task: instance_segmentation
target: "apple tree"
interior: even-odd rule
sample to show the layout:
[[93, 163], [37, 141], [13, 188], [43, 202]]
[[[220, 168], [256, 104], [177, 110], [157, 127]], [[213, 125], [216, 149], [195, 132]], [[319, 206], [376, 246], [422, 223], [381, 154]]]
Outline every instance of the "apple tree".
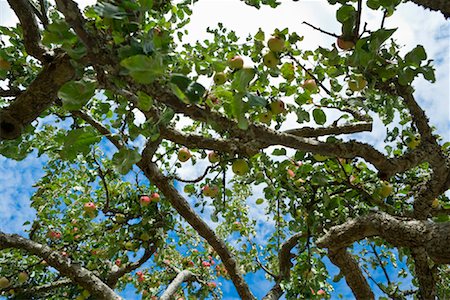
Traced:
[[[9, 234], [0, 229], [0, 295], [13, 299], [121, 299], [118, 293], [130, 285], [146, 299], [183, 299], [226, 298], [218, 283], [231, 281], [241, 299], [254, 299], [256, 289], [245, 276], [262, 269], [273, 286], [262, 299], [328, 299], [337, 296], [331, 281], [345, 281], [357, 299], [374, 299], [373, 282], [388, 299], [443, 299], [450, 294], [450, 202], [445, 193], [450, 185], [450, 143], [439, 137], [415, 97], [414, 82], [419, 75], [431, 82], [435, 81], [434, 68], [421, 44], [403, 56], [393, 36], [396, 30], [380, 25], [372, 31], [365, 28], [361, 10], [372, 10], [384, 18], [396, 13], [401, 0], [328, 0], [342, 29], [338, 34], [308, 23], [319, 34], [332, 35], [337, 43], [312, 50], [302, 49], [303, 35], [284, 27], [268, 33], [260, 30], [244, 38], [220, 24], [208, 28], [210, 39], [193, 43], [182, 42], [189, 33], [185, 29], [197, 1], [137, 0], [100, 1], [81, 10], [73, 0], [7, 0], [20, 22], [14, 27], [1, 27], [0, 74], [2, 82], [0, 119], [1, 155], [19, 161], [30, 155], [46, 157], [45, 174], [36, 182], [30, 204], [36, 211], [35, 219], [26, 224], [26, 235]], [[380, 119], [386, 130], [385, 146], [380, 148], [358, 138], [373, 130], [374, 117]], [[410, 0], [450, 17], [449, 1]], [[245, 0], [246, 5], [277, 7], [276, 0]], [[400, 283], [410, 275], [414, 288], [406, 291]], [[333, 279], [328, 272], [329, 261], [341, 270]], [[386, 269], [404, 261], [406, 268], [395, 268], [396, 277]], [[384, 273], [382, 281], [372, 275], [378, 269]], [[266, 223], [266, 233], [260, 228], [261, 220]]]

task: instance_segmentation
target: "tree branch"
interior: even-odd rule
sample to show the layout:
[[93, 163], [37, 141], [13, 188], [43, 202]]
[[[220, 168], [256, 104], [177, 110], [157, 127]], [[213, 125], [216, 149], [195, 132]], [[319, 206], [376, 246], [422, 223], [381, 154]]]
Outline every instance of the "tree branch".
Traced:
[[15, 139], [21, 135], [23, 128], [30, 124], [44, 111], [50, 107], [57, 97], [57, 93], [62, 85], [75, 77], [75, 71], [70, 62], [70, 58], [66, 55], [59, 55], [50, 63], [46, 65], [32, 83], [7, 107], [0, 110], [0, 140], [5, 139]]
[[433, 11], [439, 11], [443, 14], [446, 19], [450, 18], [450, 2], [446, 0], [408, 0], [423, 7], [429, 9]]
[[56, 269], [63, 275], [69, 278], [74, 282], [90, 292], [96, 299], [113, 300], [119, 300], [123, 299], [90, 271], [84, 268], [80, 265], [72, 262], [58, 252], [45, 245], [29, 240], [15, 234], [6, 234], [0, 231], [0, 249], [15, 248], [24, 250], [45, 260], [48, 264]]
[[13, 10], [17, 16], [23, 29], [24, 43], [25, 48], [28, 54], [43, 62], [50, 58], [46, 51], [41, 44], [41, 36], [37, 22], [34, 14], [33, 13], [33, 8], [28, 0], [8, 0], [9, 5]]
[[327, 135], [335, 135], [356, 133], [361, 132], [368, 131], [372, 131], [372, 123], [366, 122], [360, 122], [356, 123], [349, 123], [342, 125], [334, 125], [327, 127], [311, 128], [313, 127], [304, 127], [295, 129], [285, 130], [284, 133], [293, 135], [301, 137], [317, 137]]
[[[416, 249], [411, 249], [411, 253], [414, 260], [415, 266], [415, 274], [417, 277], [419, 284], [419, 292], [423, 300], [424, 299], [435, 299], [436, 295], [436, 282], [434, 279], [433, 272], [429, 265], [427, 252], [422, 248], [414, 248]], [[447, 247], [449, 244], [447, 242]]]
[[179, 288], [183, 282], [191, 280], [196, 276], [190, 271], [188, 270], [184, 270], [180, 272], [179, 272], [172, 282], [170, 283], [160, 298], [160, 300], [168, 300], [172, 298], [172, 297], [176, 292]]

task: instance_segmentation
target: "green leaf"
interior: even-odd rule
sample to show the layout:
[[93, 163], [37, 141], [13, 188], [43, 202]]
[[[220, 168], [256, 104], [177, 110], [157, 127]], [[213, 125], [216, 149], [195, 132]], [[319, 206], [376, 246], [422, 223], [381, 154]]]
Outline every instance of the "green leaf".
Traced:
[[420, 66], [421, 62], [422, 61], [426, 59], [427, 59], [427, 55], [423, 46], [419, 45], [418, 46], [406, 54], [405, 59], [406, 64], [417, 67]]
[[344, 23], [349, 20], [350, 20], [355, 17], [356, 11], [354, 7], [350, 5], [344, 5], [340, 7], [336, 13], [336, 17], [337, 19], [340, 23]]
[[172, 83], [179, 87], [179, 88], [181, 91], [185, 91], [188, 87], [189, 85], [192, 81], [190, 78], [182, 74], [172, 74], [170, 81]]
[[167, 107], [163, 112], [160, 117], [160, 123], [165, 126], [165, 125], [169, 124], [171, 120], [172, 120], [175, 115], [175, 113], [171, 108]]
[[104, 2], [99, 2], [101, 3], [97, 3], [94, 7], [95, 12], [100, 16], [107, 18], [115, 19], [119, 20], [123, 19], [127, 17], [127, 13], [121, 8], [110, 3]]
[[264, 107], [267, 105], [268, 101], [263, 97], [250, 93], [246, 93], [246, 95], [248, 99], [248, 104], [250, 107], [261, 106], [259, 107]]
[[287, 153], [285, 148], [276, 148], [278, 149], [274, 149], [274, 152], [273, 150], [272, 155], [279, 156], [286, 155], [286, 153]]
[[67, 110], [76, 110], [80, 109], [93, 97], [95, 93], [96, 83], [93, 81], [88, 81], [82, 80], [80, 81], [71, 81], [66, 83], [62, 86], [58, 92], [58, 97], [62, 99], [63, 104], [63, 108]]
[[232, 112], [233, 116], [237, 119], [239, 128], [244, 130], [248, 128], [248, 121], [245, 117], [244, 104], [242, 99], [244, 94], [242, 93], [238, 93], [236, 94], [235, 94], [231, 103]]
[[397, 29], [393, 29], [380, 29], [372, 33], [370, 37], [370, 41], [369, 48], [371, 51], [377, 51], [380, 47], [388, 38], [392, 36]]
[[259, 198], [256, 200], [256, 204], [259, 205], [261, 205], [264, 201], [264, 199], [263, 198]]
[[313, 117], [315, 121], [317, 124], [321, 125], [325, 124], [326, 120], [326, 115], [323, 110], [319, 109], [314, 109], [313, 112]]
[[125, 148], [123, 148], [116, 152], [113, 156], [112, 161], [118, 172], [123, 175], [127, 174], [132, 168], [134, 164], [135, 164], [140, 161], [141, 157], [137, 150], [133, 150]]
[[158, 55], [152, 56], [147, 56], [140, 54], [126, 58], [119, 63], [124, 67], [129, 70], [130, 76], [138, 82], [144, 84], [148, 84], [154, 81], [157, 77], [163, 73], [164, 69], [162, 57]]
[[205, 94], [206, 90], [204, 86], [196, 82], [192, 82], [187, 88], [184, 92], [188, 99], [190, 103], [197, 103], [202, 99], [204, 94]]
[[140, 91], [138, 91], [137, 94], [138, 98], [138, 102], [137, 105], [139, 109], [145, 112], [149, 111], [153, 104], [153, 100], [152, 97], [151, 97], [145, 93]]
[[255, 36], [254, 37], [255, 40], [263, 42], [265, 41], [265, 35], [261, 28], [259, 28], [259, 29]]
[[62, 158], [68, 160], [72, 160], [76, 158], [77, 154], [81, 153], [87, 156], [93, 144], [97, 143], [101, 140], [101, 136], [91, 127], [85, 127], [83, 128], [75, 129], [70, 131], [64, 136], [63, 141], [63, 147], [60, 153]]
[[247, 87], [250, 82], [254, 77], [256, 73], [255, 69], [251, 68], [245, 68], [238, 71], [234, 74], [234, 78], [232, 82], [232, 87], [239, 92], [245, 92], [247, 89]]

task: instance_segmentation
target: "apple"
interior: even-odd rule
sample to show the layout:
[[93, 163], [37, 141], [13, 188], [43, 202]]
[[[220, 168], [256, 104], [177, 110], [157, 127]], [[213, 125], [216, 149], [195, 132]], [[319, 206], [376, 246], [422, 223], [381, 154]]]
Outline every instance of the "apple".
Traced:
[[432, 202], [431, 206], [435, 209], [439, 207], [440, 204], [438, 199], [436, 197]]
[[389, 196], [392, 192], [393, 191], [393, 187], [389, 182], [383, 181], [381, 182], [380, 195], [384, 198], [385, 198]]
[[122, 265], [121, 259], [116, 259], [115, 261], [115, 265], [119, 267], [121, 266], [121, 263]]
[[357, 92], [363, 90], [367, 85], [367, 81], [361, 76], [359, 76], [354, 80], [349, 81], [348, 85], [350, 90], [354, 92]]
[[269, 39], [267, 44], [269, 49], [274, 52], [279, 52], [283, 51], [285, 45], [285, 41], [281, 38], [277, 36], [273, 36]]
[[148, 206], [151, 202], [151, 200], [149, 196], [145, 195], [144, 195], [140, 197], [140, 204], [145, 207], [146, 206]]
[[10, 284], [10, 283], [9, 279], [3, 276], [4, 277], [0, 277], [0, 288], [7, 288]]
[[124, 246], [125, 246], [125, 249], [131, 251], [135, 249], [135, 246], [133, 242], [129, 241], [127, 242], [126, 242]]
[[208, 285], [209, 288], [216, 288], [217, 286], [218, 285], [214, 282], [209, 282]]
[[181, 148], [178, 153], [178, 160], [181, 162], [185, 162], [190, 159], [192, 155], [191, 155], [190, 151], [186, 148]]
[[210, 163], [216, 163], [220, 161], [220, 156], [217, 152], [213, 151], [212, 151], [208, 153], [208, 159]]
[[145, 232], [140, 235], [140, 239], [143, 241], [147, 241], [150, 240], [151, 237], [150, 236], [147, 232]]
[[150, 199], [152, 202], [159, 202], [160, 198], [160, 195], [157, 193], [155, 192], [151, 194]]
[[219, 72], [214, 75], [213, 80], [216, 85], [221, 85], [225, 83], [226, 81], [226, 77], [225, 73], [221, 72]]
[[337, 40], [337, 46], [341, 49], [345, 51], [348, 50], [352, 49], [355, 45], [356, 44], [352, 41], [344, 40], [341, 35]]
[[47, 234], [47, 236], [51, 239], [56, 240], [61, 238], [61, 233], [56, 231], [49, 231]]
[[328, 157], [320, 154], [314, 154], [313, 157], [316, 161], [321, 162], [326, 160], [327, 158], [328, 160]]
[[282, 113], [285, 112], [285, 106], [284, 102], [280, 100], [276, 100], [276, 101], [270, 103], [270, 108], [273, 115], [277, 115]]
[[85, 203], [83, 207], [84, 211], [88, 213], [93, 213], [95, 212], [97, 208], [95, 204], [92, 202], [87, 202], [89, 203]]
[[326, 295], [326, 292], [324, 290], [320, 289], [319, 289], [316, 294], [320, 296], [322, 296]]
[[203, 261], [202, 264], [203, 267], [210, 267], [211, 266], [210, 262], [206, 261]]
[[214, 186], [210, 187], [209, 185], [205, 185], [202, 189], [204, 196], [214, 198], [218, 195], [219, 191], [218, 187], [216, 186]]
[[258, 119], [260, 122], [265, 124], [270, 125], [271, 121], [272, 121], [272, 117], [273, 115], [271, 111], [265, 111], [267, 112], [263, 112], [258, 115]]
[[275, 53], [270, 51], [271, 52], [266, 53], [263, 57], [263, 63], [266, 67], [270, 68], [274, 68], [278, 65], [279, 61], [280, 60], [276, 57]]
[[228, 63], [229, 63], [230, 68], [237, 69], [242, 69], [243, 67], [244, 62], [242, 58], [242, 57], [241, 57], [237, 55], [229, 59]]
[[115, 215], [115, 221], [118, 223], [124, 223], [126, 220], [126, 218], [124, 214], [118, 213], [116, 214]]
[[289, 169], [287, 171], [287, 176], [290, 178], [294, 178], [295, 176], [295, 172], [293, 170]]
[[242, 175], [246, 174], [249, 170], [249, 166], [246, 160], [242, 159], [238, 159], [234, 161], [232, 165], [232, 171], [237, 175]]
[[20, 272], [18, 275], [18, 280], [19, 284], [25, 283], [28, 279], [29, 277], [27, 272]]
[[302, 86], [304, 89], [310, 91], [308, 92], [313, 92], [317, 90], [317, 84], [315, 80], [313, 79], [306, 79]]
[[0, 70], [4, 70], [6, 71], [10, 70], [11, 66], [11, 64], [6, 60], [2, 58], [0, 58]]

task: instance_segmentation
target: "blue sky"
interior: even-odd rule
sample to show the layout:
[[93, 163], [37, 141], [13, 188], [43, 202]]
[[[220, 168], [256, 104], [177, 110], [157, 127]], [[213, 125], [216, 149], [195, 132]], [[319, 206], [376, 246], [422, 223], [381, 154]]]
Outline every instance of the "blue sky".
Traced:
[[[257, 31], [259, 26], [269, 33], [275, 28], [289, 27], [305, 36], [305, 48], [314, 49], [318, 44], [327, 45], [335, 42], [328, 37], [321, 35], [301, 25], [301, 21], [308, 21], [328, 30], [338, 32], [339, 28], [334, 19], [334, 8], [328, 5], [323, 6], [317, 1], [303, 2], [302, 12], [299, 16], [297, 5], [289, 1], [276, 10], [264, 8], [259, 11], [244, 5], [236, 0], [210, 1], [203, 0], [196, 5], [189, 28], [190, 33], [189, 37], [190, 41], [207, 38], [205, 28], [221, 22], [243, 36]], [[394, 36], [404, 47], [404, 54], [418, 44], [423, 44], [430, 58], [435, 60], [437, 83], [432, 85], [420, 78], [415, 81], [417, 98], [432, 122], [446, 141], [450, 140], [449, 78], [450, 62], [450, 26], [440, 14], [426, 11], [412, 4], [401, 4], [401, 12], [386, 20], [386, 27], [400, 27]], [[33, 220], [35, 212], [29, 205], [29, 200], [34, 190], [32, 186], [44, 173], [42, 169], [45, 164], [45, 157], [37, 158], [35, 152], [19, 163], [0, 156], [0, 229], [6, 232], [23, 234], [23, 222]], [[264, 273], [261, 271], [246, 277], [254, 293], [260, 298], [273, 286], [264, 279]], [[374, 133], [358, 135], [361, 139], [371, 143], [381, 150], [385, 131], [379, 120], [375, 120]], [[6, 1], [0, 1], [0, 25], [4, 26], [14, 24], [15, 20], [8, 9]], [[350, 291], [343, 280], [333, 285], [336, 291], [332, 298], [337, 299], [337, 294], [342, 294], [344, 299], [354, 299]], [[266, 221], [263, 215], [255, 211], [250, 212], [252, 216], [258, 219], [262, 236], [271, 231], [271, 223]], [[229, 281], [221, 281], [224, 299], [238, 299], [236, 291]], [[140, 299], [130, 287], [122, 293], [125, 299]], [[185, 169], [183, 176], [192, 178], [200, 168], [195, 169]], [[327, 262], [327, 268], [332, 276], [337, 274], [337, 268]], [[365, 14], [366, 20], [375, 20], [376, 17], [366, 10]], [[374, 278], [383, 278], [380, 269], [374, 273]], [[403, 281], [406, 288], [410, 288], [410, 277]], [[388, 266], [390, 275], [397, 274], [392, 266]], [[319, 11], [332, 17], [325, 17], [315, 12]], [[76, 1], [84, 4], [93, 1]], [[379, 294], [378, 288], [373, 289]], [[399, 267], [403, 266], [400, 262]]]

